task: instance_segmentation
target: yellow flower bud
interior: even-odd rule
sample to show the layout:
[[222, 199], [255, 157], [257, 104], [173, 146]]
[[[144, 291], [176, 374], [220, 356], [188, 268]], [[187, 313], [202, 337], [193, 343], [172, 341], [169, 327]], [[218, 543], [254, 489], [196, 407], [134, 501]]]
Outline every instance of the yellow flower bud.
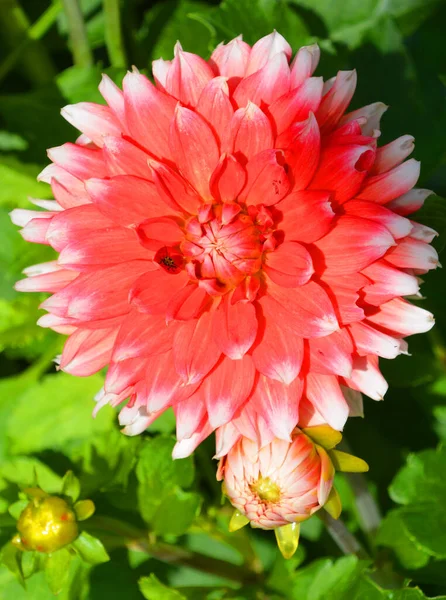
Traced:
[[71, 543], [77, 538], [79, 533], [75, 513], [67, 502], [60, 497], [52, 496], [47, 496], [43, 498], [34, 498], [26, 507], [21, 514], [17, 523], [17, 528], [20, 535], [21, 545], [27, 550], [34, 550], [44, 553], [51, 553]]

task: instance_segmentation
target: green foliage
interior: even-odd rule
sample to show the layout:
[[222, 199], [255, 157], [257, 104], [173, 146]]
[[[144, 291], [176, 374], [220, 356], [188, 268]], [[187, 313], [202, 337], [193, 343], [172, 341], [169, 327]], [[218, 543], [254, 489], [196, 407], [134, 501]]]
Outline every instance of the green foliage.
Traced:
[[[94, 64], [84, 67], [73, 64], [67, 19], [61, 1], [20, 0], [21, 12], [14, 1], [0, 2], [0, 289], [0, 543], [3, 563], [0, 567], [0, 600], [94, 600], [101, 598], [168, 600], [421, 600], [434, 596], [445, 600], [446, 580], [445, 449], [431, 450], [446, 437], [446, 281], [441, 271], [426, 276], [422, 306], [434, 312], [438, 323], [433, 333], [410, 340], [410, 355], [382, 363], [391, 388], [384, 403], [365, 402], [366, 419], [349, 420], [345, 431], [354, 452], [370, 463], [368, 492], [379, 502], [384, 516], [376, 537], [364, 530], [350, 479], [338, 475], [336, 481], [344, 507], [343, 521], [365, 546], [371, 558], [342, 557], [318, 518], [302, 524], [300, 550], [290, 562], [278, 555], [273, 535], [247, 528], [228, 534], [229, 513], [214, 479], [215, 463], [211, 463], [212, 440], [193, 458], [171, 461], [175, 420], [170, 409], [139, 438], [127, 438], [120, 433], [115, 410], [107, 406], [92, 419], [93, 398], [103, 384], [103, 375], [79, 379], [55, 371], [53, 359], [62, 350], [62, 337], [36, 325], [45, 294], [20, 294], [12, 288], [26, 266], [55, 259], [52, 248], [25, 243], [7, 214], [14, 208], [34, 209], [27, 197], [51, 198], [51, 187], [35, 180], [47, 162], [46, 149], [76, 139], [76, 131], [59, 116], [63, 105], [79, 102], [104, 102], [97, 88], [104, 71], [119, 85], [126, 69], [113, 66], [106, 46], [107, 8], [112, 2], [79, 0], [89, 45], [94, 53]], [[385, 117], [381, 144], [408, 132], [416, 136], [415, 157], [423, 162], [419, 186], [433, 189], [440, 195], [429, 197], [415, 219], [440, 232], [433, 245], [443, 252], [446, 234], [446, 154], [443, 134], [446, 129], [444, 26], [446, 6], [441, 0], [150, 0], [119, 0], [127, 66], [149, 72], [152, 59], [172, 59], [175, 41], [180, 40], [185, 50], [209, 57], [215, 45], [241, 34], [249, 44], [276, 28], [294, 48], [317, 41], [324, 53], [317, 75], [331, 77], [339, 70], [357, 68], [359, 82], [352, 109], [380, 99], [391, 107]], [[47, 555], [21, 550], [12, 544], [16, 521], [29, 501], [24, 490], [38, 486], [74, 501], [82, 532], [73, 545]], [[25, 16], [12, 39], [11, 7]]]

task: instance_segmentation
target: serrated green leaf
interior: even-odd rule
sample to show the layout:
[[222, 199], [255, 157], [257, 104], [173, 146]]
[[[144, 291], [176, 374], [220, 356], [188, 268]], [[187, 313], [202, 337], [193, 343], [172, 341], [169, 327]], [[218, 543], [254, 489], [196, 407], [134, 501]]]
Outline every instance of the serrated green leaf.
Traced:
[[446, 480], [444, 475], [446, 468], [446, 448], [440, 448], [437, 450], [428, 450], [415, 454], [409, 455], [406, 466], [401, 469], [392, 482], [389, 488], [389, 493], [392, 499], [397, 503], [407, 505], [407, 504], [429, 502], [435, 500], [442, 501], [446, 496]]
[[179, 536], [186, 532], [189, 527], [192, 523], [198, 512], [201, 504], [201, 499], [200, 495], [194, 492], [185, 492], [176, 487], [170, 494], [164, 497], [161, 504], [151, 520], [154, 531], [162, 535], [170, 534]]
[[408, 569], [417, 569], [423, 567], [429, 562], [430, 556], [424, 549], [411, 538], [398, 508], [388, 513], [381, 524], [375, 540], [377, 544], [392, 548], [402, 566]]
[[79, 497], [81, 489], [79, 480], [72, 471], [68, 471], [63, 477], [61, 491], [62, 495], [69, 497], [74, 504]]
[[151, 576], [141, 578], [138, 583], [142, 594], [148, 600], [186, 600], [186, 596], [175, 590], [166, 586], [160, 582], [154, 574], [149, 575]]
[[68, 581], [70, 572], [70, 565], [73, 555], [68, 548], [63, 548], [48, 556], [45, 562], [45, 574], [46, 580], [51, 590], [55, 595], [59, 594], [66, 585]]
[[72, 544], [75, 549], [81, 558], [86, 562], [94, 565], [106, 562], [110, 560], [109, 556], [102, 543], [98, 538], [96, 538], [84, 531], [78, 537]]

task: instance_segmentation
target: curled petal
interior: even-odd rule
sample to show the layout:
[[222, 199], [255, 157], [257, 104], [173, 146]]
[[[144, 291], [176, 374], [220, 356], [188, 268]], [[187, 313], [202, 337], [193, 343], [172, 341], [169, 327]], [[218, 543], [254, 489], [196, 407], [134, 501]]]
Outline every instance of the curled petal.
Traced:
[[434, 317], [430, 312], [399, 298], [396, 298], [381, 305], [377, 311], [367, 317], [370, 322], [378, 326], [402, 336], [406, 336], [429, 331], [435, 323]]
[[262, 38], [255, 43], [251, 50], [246, 72], [245, 75], [246, 77], [259, 70], [263, 67], [276, 55], [283, 52], [289, 60], [293, 51], [285, 38], [276, 31], [272, 33]]
[[306, 81], [315, 71], [320, 59], [320, 47], [316, 44], [313, 45], [301, 47], [295, 57], [291, 65], [291, 89], [297, 88], [306, 82]]
[[355, 69], [352, 71], [339, 71], [332, 86], [323, 97], [316, 115], [320, 128], [324, 133], [330, 131], [338, 123], [349, 104], [356, 88], [357, 77]]
[[384, 173], [399, 165], [401, 163], [414, 151], [414, 137], [409, 135], [404, 135], [377, 150], [375, 162], [371, 171], [372, 176], [373, 175]]
[[396, 247], [390, 250], [386, 257], [387, 262], [399, 268], [408, 269], [415, 269], [424, 272], [437, 268], [438, 264], [438, 253], [433, 247], [422, 241], [410, 238], [407, 238], [400, 241]]
[[117, 136], [121, 136], [121, 127], [113, 112], [109, 107], [88, 102], [81, 102], [81, 103], [65, 106], [61, 111], [62, 116], [72, 125], [78, 129], [94, 142], [97, 146], [102, 147], [104, 136], [108, 135]]
[[264, 270], [272, 280], [277, 284], [284, 287], [295, 287], [303, 285], [308, 282], [314, 272], [311, 256], [308, 252], [301, 244], [292, 241], [288, 242], [287, 241], [282, 244], [273, 252], [266, 254], [266, 258], [264, 264]]
[[422, 189], [413, 189], [404, 194], [387, 203], [387, 207], [400, 215], [405, 216], [410, 214], [420, 209], [423, 205], [427, 197], [433, 194], [432, 190]]
[[353, 215], [374, 221], [386, 227], [395, 239], [399, 239], [409, 235], [413, 227], [409, 220], [396, 214], [392, 211], [375, 203], [359, 200], [352, 200], [343, 204], [343, 208], [346, 214]]
[[323, 82], [322, 78], [309, 78], [300, 87], [295, 88], [281, 96], [269, 106], [269, 112], [273, 118], [276, 125], [277, 134], [280, 134], [287, 130], [293, 123], [306, 120], [311, 112], [314, 113], [318, 109], [322, 96]]
[[420, 169], [420, 163], [413, 158], [387, 172], [367, 178], [361, 190], [356, 196], [360, 199], [367, 200], [375, 202], [379, 204], [385, 204], [406, 193], [415, 185], [419, 177]]
[[289, 194], [276, 208], [280, 211], [282, 216], [279, 225], [279, 229], [284, 230], [287, 240], [293, 240], [305, 243], [312, 243], [324, 236], [331, 228], [335, 214], [332, 210], [330, 200], [331, 196], [329, 192], [315, 191], [301, 191]]

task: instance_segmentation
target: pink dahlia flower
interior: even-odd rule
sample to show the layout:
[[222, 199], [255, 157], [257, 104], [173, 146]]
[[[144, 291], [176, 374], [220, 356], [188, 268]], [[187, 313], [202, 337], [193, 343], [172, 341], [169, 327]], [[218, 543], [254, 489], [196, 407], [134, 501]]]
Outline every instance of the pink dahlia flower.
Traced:
[[[290, 442], [276, 438], [264, 446], [245, 437], [241, 438], [220, 461], [217, 478], [224, 481], [224, 492], [237, 510], [231, 520], [230, 529], [235, 530], [249, 523], [252, 527], [266, 529], [275, 529], [279, 546], [283, 552], [283, 546], [292, 543], [292, 555], [297, 547], [299, 532], [299, 523], [309, 518], [317, 511], [324, 506], [331, 515], [338, 519], [341, 509], [340, 499], [333, 485], [335, 470], [363, 472], [368, 470], [367, 464], [361, 459], [333, 449], [341, 440], [341, 434], [326, 425], [309, 427], [303, 430], [296, 428], [292, 433]], [[283, 554], [291, 554], [287, 549]]]
[[324, 422], [341, 431], [359, 391], [380, 400], [388, 387], [378, 368], [378, 356], [392, 358], [407, 351], [405, 336], [432, 328], [433, 315], [402, 298], [418, 294], [419, 275], [438, 265], [436, 251], [428, 244], [436, 233], [406, 217], [420, 207], [429, 192], [413, 188], [420, 172], [416, 160], [404, 161], [414, 147], [410, 135], [378, 148], [379, 120], [386, 107], [380, 102], [346, 114], [356, 86], [356, 72], [341, 72], [327, 82], [312, 76], [320, 57], [317, 45], [301, 48], [290, 65], [292, 50], [284, 38], [274, 32], [251, 47], [239, 38], [216, 48], [208, 62], [176, 45], [174, 60], [153, 62], [154, 85], [137, 71], [125, 75], [122, 91], [105, 75], [99, 87], [107, 105], [81, 103], [63, 108], [62, 115], [82, 133], [75, 144], [68, 143], [47, 152], [52, 162], [39, 177], [52, 185], [55, 201], [33, 201], [46, 211], [15, 210], [12, 215], [26, 240], [50, 245], [59, 253], [58, 260], [27, 269], [28, 279], [18, 282], [17, 290], [52, 292], [41, 306], [48, 312], [38, 323], [69, 336], [60, 360], [60, 369], [85, 377], [109, 365], [104, 388], [98, 396], [98, 406], [127, 402], [119, 415], [126, 434], [138, 434], [171, 405], [177, 417], [176, 457], [186, 456], [217, 427], [220, 456], [242, 435], [269, 444], [275, 437], [289, 442], [301, 415], [308, 424]]

